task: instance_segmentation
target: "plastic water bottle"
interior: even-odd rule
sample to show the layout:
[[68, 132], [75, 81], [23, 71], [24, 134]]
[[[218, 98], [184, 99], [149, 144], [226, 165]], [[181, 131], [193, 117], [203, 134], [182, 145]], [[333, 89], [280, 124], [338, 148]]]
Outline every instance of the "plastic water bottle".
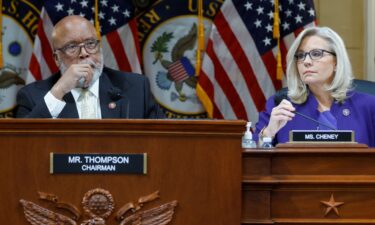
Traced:
[[263, 143], [261, 147], [264, 148], [273, 148], [274, 146], [272, 144], [272, 138], [270, 137], [263, 137]]
[[256, 143], [253, 139], [253, 137], [250, 129], [251, 127], [251, 122], [247, 122], [246, 126], [246, 130], [242, 138], [242, 148], [257, 148]]

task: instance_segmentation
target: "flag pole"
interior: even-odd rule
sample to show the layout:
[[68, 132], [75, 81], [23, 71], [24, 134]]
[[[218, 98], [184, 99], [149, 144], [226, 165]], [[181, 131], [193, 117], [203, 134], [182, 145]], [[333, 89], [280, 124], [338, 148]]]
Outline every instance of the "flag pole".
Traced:
[[95, 16], [94, 14], [95, 20], [95, 27], [96, 31], [99, 41], [101, 40], [100, 27], [98, 15], [99, 7], [98, 1], [100, 0], [95, 0]]
[[198, 41], [197, 42], [197, 46], [196, 63], [195, 72], [196, 76], [198, 76], [201, 68], [201, 55], [204, 49], [204, 26], [203, 7], [203, 0], [197, 0], [198, 8], [198, 20], [197, 37]]
[[[202, 63], [201, 58], [201, 53], [203, 53], [204, 47], [204, 38], [205, 40], [204, 31], [204, 27], [203, 6], [203, 0], [197, 0], [198, 8], [198, 30], [197, 35], [198, 39], [197, 44], [196, 66], [195, 71], [196, 76], [199, 76]], [[213, 118], [213, 114], [214, 108], [213, 104], [210, 98], [207, 94], [206, 91], [198, 84], [196, 87], [196, 91], [197, 95], [203, 104], [209, 118]]]
[[3, 30], [3, 9], [2, 11], [3, 7], [2, 0], [0, 0], [0, 68], [1, 70], [4, 66], [3, 59], [3, 34], [2, 36]]
[[274, 11], [274, 15], [273, 34], [273, 38], [276, 39], [277, 39], [277, 50], [278, 48], [277, 55], [277, 61], [276, 76], [277, 80], [282, 80], [282, 61], [280, 47], [280, 35], [279, 12], [279, 0], [275, 0]]

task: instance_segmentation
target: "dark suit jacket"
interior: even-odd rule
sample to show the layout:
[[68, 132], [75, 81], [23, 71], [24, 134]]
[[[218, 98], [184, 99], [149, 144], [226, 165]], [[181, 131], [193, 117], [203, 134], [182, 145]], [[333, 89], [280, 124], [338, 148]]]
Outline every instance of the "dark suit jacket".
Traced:
[[[101, 112], [102, 118], [164, 118], [165, 116], [159, 106], [155, 101], [150, 91], [150, 86], [147, 77], [138, 74], [121, 72], [104, 67], [101, 77], [100, 75], [99, 93]], [[30, 84], [19, 90], [17, 97], [17, 105], [15, 114], [17, 118], [51, 118], [51, 115], [43, 98], [47, 93], [58, 80], [62, 74], [58, 73], [45, 80], [37, 81]], [[72, 94], [69, 92], [62, 99], [67, 103], [58, 118], [78, 118], [78, 111]], [[116, 102], [116, 106], [113, 110], [108, 105], [112, 102]], [[117, 97], [118, 93], [122, 96]]]

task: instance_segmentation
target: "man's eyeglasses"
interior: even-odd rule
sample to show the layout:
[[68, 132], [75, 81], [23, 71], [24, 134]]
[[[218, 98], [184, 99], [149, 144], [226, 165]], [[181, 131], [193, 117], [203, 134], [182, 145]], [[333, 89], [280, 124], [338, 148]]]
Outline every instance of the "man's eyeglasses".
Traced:
[[335, 56], [337, 55], [333, 52], [328, 51], [323, 49], [314, 49], [308, 52], [297, 52], [295, 55], [296, 61], [299, 63], [303, 63], [306, 58], [307, 55], [309, 55], [310, 59], [313, 60], [318, 60], [324, 57], [324, 53], [327, 53]]
[[83, 42], [78, 44], [74, 44], [72, 43], [57, 49], [56, 48], [56, 52], [58, 50], [64, 53], [69, 56], [73, 57], [77, 57], [81, 52], [82, 47], [84, 47], [87, 53], [92, 54], [94, 54], [98, 52], [99, 48], [99, 40], [87, 40]]

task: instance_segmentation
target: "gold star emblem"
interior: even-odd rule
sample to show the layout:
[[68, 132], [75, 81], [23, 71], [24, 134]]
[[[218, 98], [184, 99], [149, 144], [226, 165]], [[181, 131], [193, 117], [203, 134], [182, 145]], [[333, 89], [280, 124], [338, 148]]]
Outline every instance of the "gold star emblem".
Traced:
[[334, 210], [337, 215], [339, 216], [339, 212], [337, 207], [342, 205], [345, 203], [343, 202], [336, 202], [334, 199], [333, 195], [332, 193], [330, 199], [327, 203], [327, 201], [321, 201], [321, 203], [325, 205], [327, 207], [325, 212], [325, 216], [332, 210]]

